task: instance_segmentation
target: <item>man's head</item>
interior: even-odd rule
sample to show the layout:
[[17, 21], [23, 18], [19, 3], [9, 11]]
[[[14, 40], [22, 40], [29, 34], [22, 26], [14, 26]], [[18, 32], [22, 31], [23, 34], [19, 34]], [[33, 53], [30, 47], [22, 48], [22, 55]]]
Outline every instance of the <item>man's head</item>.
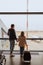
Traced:
[[11, 24], [11, 28], [14, 29], [14, 24]]

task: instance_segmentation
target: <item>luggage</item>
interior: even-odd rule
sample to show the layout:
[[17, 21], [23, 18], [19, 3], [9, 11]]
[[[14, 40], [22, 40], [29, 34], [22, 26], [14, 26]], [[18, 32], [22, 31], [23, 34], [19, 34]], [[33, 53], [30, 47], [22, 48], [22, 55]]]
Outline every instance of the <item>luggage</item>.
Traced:
[[27, 50], [29, 49], [25, 50], [24, 49], [23, 58], [23, 62], [31, 62], [31, 56], [30, 51]]
[[23, 61], [26, 62], [30, 62], [31, 60], [31, 56], [30, 51], [24, 51], [23, 56]]

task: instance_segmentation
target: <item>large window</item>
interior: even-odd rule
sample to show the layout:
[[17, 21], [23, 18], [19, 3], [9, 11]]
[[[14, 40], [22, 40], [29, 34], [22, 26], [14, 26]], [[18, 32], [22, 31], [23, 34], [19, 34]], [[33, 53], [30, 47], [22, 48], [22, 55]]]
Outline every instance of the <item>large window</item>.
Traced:
[[[19, 35], [21, 31], [24, 31], [25, 33], [28, 34], [28, 37], [30, 37], [30, 38], [35, 38], [36, 37], [36, 38], [43, 38], [43, 0], [0, 0], [0, 18], [4, 23], [7, 26], [7, 30], [10, 26], [12, 23], [15, 24], [15, 28], [17, 33], [17, 38]], [[30, 50], [43, 50], [43, 41], [40, 41], [40, 40], [37, 41], [37, 40], [34, 40], [34, 41], [32, 40], [27, 41], [27, 43], [30, 46]], [[10, 44], [8, 40], [7, 41], [5, 41], [4, 42], [0, 40], [0, 45], [1, 46], [0, 49], [3, 49], [3, 50], [9, 50], [10, 49]], [[19, 46], [17, 45], [15, 46], [15, 50], [19, 50]], [[5, 13], [8, 13], [8, 14], [5, 14]], [[12, 12], [13, 14], [11, 14]], [[36, 13], [38, 13], [36, 14]], [[39, 43], [41, 43], [39, 44]], [[4, 13], [4, 14], [3, 13]], [[10, 14], [9, 14], [10, 13]], [[14, 14], [15, 13], [15, 14]], [[17, 14], [18, 13], [18, 14]], [[20, 13], [20, 14], [19, 13]], [[38, 14], [39, 13], [39, 14]], [[41, 13], [41, 14], [40, 13]], [[16, 43], [15, 43], [16, 44]], [[36, 48], [37, 47], [37, 48]]]

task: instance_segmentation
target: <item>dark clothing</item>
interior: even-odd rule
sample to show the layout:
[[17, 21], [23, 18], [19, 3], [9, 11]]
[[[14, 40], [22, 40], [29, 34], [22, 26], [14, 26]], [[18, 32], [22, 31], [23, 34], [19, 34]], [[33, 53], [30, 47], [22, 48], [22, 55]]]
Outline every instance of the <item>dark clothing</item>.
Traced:
[[15, 30], [10, 28], [8, 31], [9, 39], [12, 40], [17, 40]]
[[23, 55], [24, 49], [24, 47], [20, 47], [20, 54]]
[[13, 52], [15, 44], [15, 41], [14, 40], [10, 40], [10, 54]]
[[10, 28], [8, 31], [9, 38], [10, 42], [10, 53], [11, 55], [14, 49], [15, 41], [16, 39], [17, 41], [15, 30]]

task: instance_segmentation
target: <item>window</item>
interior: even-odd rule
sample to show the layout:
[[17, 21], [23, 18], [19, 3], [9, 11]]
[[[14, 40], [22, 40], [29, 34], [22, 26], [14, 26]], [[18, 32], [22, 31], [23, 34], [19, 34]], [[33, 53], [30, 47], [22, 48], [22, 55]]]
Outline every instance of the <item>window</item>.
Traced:
[[1, 0], [0, 3], [0, 12], [21, 12], [19, 11], [24, 12], [26, 12], [27, 7], [26, 9], [27, 6], [26, 3], [27, 0]]
[[28, 11], [33, 12], [43, 12], [43, 0], [29, 0], [28, 3], [29, 3], [28, 6]]
[[[28, 31], [28, 37], [34, 38], [33, 37], [39, 38], [43, 37], [43, 7], [42, 9], [43, 5], [43, 1], [41, 0], [0, 0], [0, 19], [2, 20], [7, 27], [8, 29], [13, 22], [15, 24], [15, 28], [18, 33], [17, 36], [19, 36], [19, 32], [23, 30], [24, 31], [27, 33]], [[31, 50], [43, 50], [43, 41], [39, 41], [41, 40], [37, 41], [27, 41], [28, 45], [29, 43], [30, 49]], [[8, 40], [3, 43], [0, 39], [0, 44], [1, 42], [0, 47], [1, 45], [0, 49], [7, 50], [11, 49], [10, 48], [10, 44]], [[1, 14], [1, 12], [4, 13], [8, 12], [6, 13], [10, 12], [8, 13], [16, 13], [14, 12], [18, 13], [16, 12], [21, 13], [22, 13], [24, 14], [5, 14]], [[15, 47], [15, 50], [19, 50], [19, 46], [17, 44]], [[24, 13], [28, 13], [26, 12], [31, 13], [32, 12], [33, 13], [35, 14], [34, 15], [32, 14], [25, 14]], [[42, 16], [40, 13], [40, 12], [42, 12]], [[36, 14], [33, 12], [36, 12], [37, 14]], [[38, 14], [37, 11], [38, 13], [39, 11], [39, 16]], [[27, 10], [28, 8], [28, 11]], [[28, 16], [27, 17], [27, 15], [28, 15]], [[39, 43], [41, 44], [38, 44]], [[37, 47], [37, 48], [36, 49], [36, 47]]]
[[28, 15], [28, 30], [33, 31], [43, 31], [43, 15]]

